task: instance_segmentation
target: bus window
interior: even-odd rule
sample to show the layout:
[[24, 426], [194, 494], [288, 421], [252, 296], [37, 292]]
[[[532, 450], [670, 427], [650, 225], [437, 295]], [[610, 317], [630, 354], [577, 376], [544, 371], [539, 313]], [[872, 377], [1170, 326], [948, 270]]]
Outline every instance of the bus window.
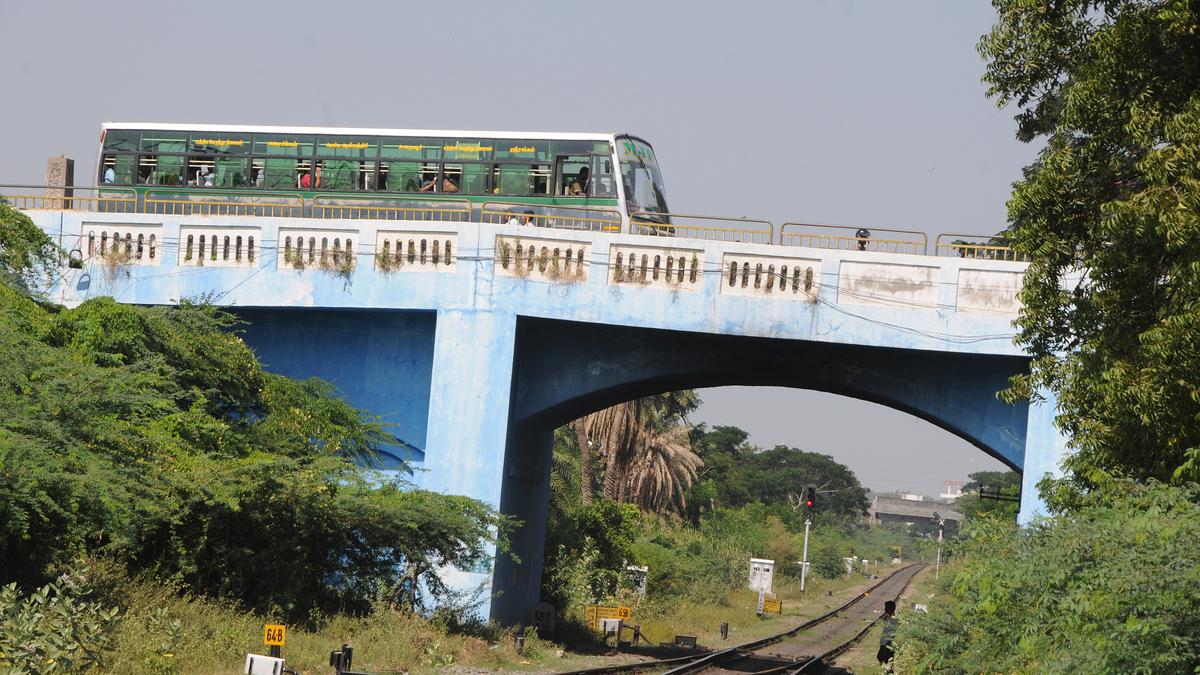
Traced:
[[510, 164], [500, 164], [495, 167], [493, 179], [494, 190], [497, 194], [506, 195], [526, 195], [535, 194], [544, 195], [549, 193], [549, 184], [550, 166], [545, 164], [524, 165]]
[[617, 194], [616, 185], [611, 156], [603, 155], [593, 157], [591, 177], [593, 195], [599, 197], [615, 198]]
[[441, 185], [434, 191], [443, 192], [465, 192], [463, 182], [463, 164], [443, 164], [443, 180]]
[[106, 153], [102, 156], [101, 169], [99, 180], [103, 184], [117, 184], [128, 185], [133, 183], [136, 155], [130, 154], [120, 154]]
[[106, 130], [104, 134], [104, 139], [103, 146], [104, 150], [131, 152], [138, 150], [139, 131], [133, 130]]
[[252, 161], [249, 183], [249, 187], [277, 190], [294, 190], [300, 188], [308, 189], [312, 186], [311, 161], [306, 159], [301, 160], [279, 157], [255, 157]]
[[316, 166], [315, 181], [312, 186], [317, 189], [346, 191], [355, 189], [356, 184], [360, 179], [360, 162], [352, 160], [328, 159], [318, 159]]
[[[460, 165], [462, 181], [454, 180], [460, 187], [460, 191], [467, 194], [484, 194], [488, 192], [488, 174], [491, 166], [487, 164], [473, 164]], [[447, 165], [447, 171], [449, 172], [449, 165]]]
[[591, 156], [575, 156], [559, 157], [557, 161], [557, 169], [558, 181], [556, 194], [565, 195], [585, 196], [590, 190], [590, 170]]
[[618, 138], [618, 151], [621, 162], [621, 170], [628, 210], [632, 213], [637, 212], [668, 213], [665, 197], [665, 188], [653, 150], [644, 142], [630, 138]]
[[215, 157], [211, 155], [189, 156], [187, 163], [187, 184], [191, 186], [204, 187], [215, 187]]
[[145, 185], [184, 185], [184, 157], [180, 155], [156, 155], [144, 154], [139, 157], [137, 183]]
[[242, 188], [248, 186], [247, 162], [245, 157], [222, 157], [218, 156], [215, 160], [214, 177], [214, 185], [218, 187], [235, 188]]
[[393, 161], [381, 163], [380, 188], [391, 192], [418, 192], [423, 185], [437, 173], [437, 162], [415, 162]]

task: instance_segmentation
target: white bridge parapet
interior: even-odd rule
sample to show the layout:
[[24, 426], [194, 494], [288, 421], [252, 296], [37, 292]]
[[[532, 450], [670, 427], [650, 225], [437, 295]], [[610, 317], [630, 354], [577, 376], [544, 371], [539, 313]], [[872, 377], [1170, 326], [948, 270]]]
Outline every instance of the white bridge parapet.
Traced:
[[569, 239], [554, 239], [543, 236], [530, 237], [507, 235], [500, 235], [495, 238], [495, 254], [493, 262], [494, 271], [497, 276], [512, 277], [541, 281], [582, 283], [587, 281], [590, 250], [589, 242]]
[[615, 242], [610, 245], [608, 284], [690, 291], [698, 291], [704, 281], [704, 261], [705, 251], [701, 248], [686, 248], [687, 240], [678, 240], [681, 246], [646, 246]]
[[[98, 294], [123, 295], [117, 300], [152, 304], [236, 289], [222, 301], [243, 305], [297, 304], [320, 307], [389, 307], [399, 309], [489, 308], [529, 316], [759, 335], [878, 341], [895, 346], [946, 348], [945, 336], [986, 335], [985, 351], [1020, 353], [1010, 340], [1026, 263], [1003, 260], [820, 248], [471, 222], [313, 218], [131, 214], [33, 210], [28, 213], [67, 250], [78, 250], [86, 266], [101, 265], [95, 286], [63, 284], [58, 300], [71, 305]], [[105, 278], [136, 277], [146, 264], [162, 268], [161, 272], [136, 284], [103, 284]], [[210, 267], [212, 273], [173, 274], [172, 267]], [[100, 259], [118, 237], [120, 254]], [[259, 274], [264, 268], [305, 273], [283, 275]], [[859, 322], [860, 334], [846, 331], [849, 320]], [[903, 339], [890, 325], [912, 328]]]
[[735, 296], [781, 299], [802, 299], [813, 303], [818, 298], [821, 281], [821, 259], [773, 255], [762, 255], [729, 251], [723, 254], [721, 266], [722, 271], [720, 293]]

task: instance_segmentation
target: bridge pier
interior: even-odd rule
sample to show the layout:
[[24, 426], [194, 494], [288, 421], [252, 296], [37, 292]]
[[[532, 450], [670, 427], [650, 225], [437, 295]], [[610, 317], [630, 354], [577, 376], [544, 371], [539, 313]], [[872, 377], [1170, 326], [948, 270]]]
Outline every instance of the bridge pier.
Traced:
[[1037, 489], [1037, 483], [1047, 474], [1057, 478], [1062, 475], [1060, 464], [1067, 454], [1066, 440], [1054, 423], [1057, 405], [1057, 399], [1054, 393], [1048, 390], [1039, 390], [1042, 401], [1029, 403], [1025, 441], [1020, 510], [1018, 519], [1021, 524], [1027, 524], [1040, 515], [1047, 515], [1045, 506]]
[[[465, 495], [486, 503], [497, 509], [501, 507], [502, 474], [505, 461], [516, 322], [515, 315], [498, 312], [453, 309], [437, 311], [428, 417], [428, 442], [419, 483], [425, 488], [446, 494]], [[482, 586], [486, 592], [491, 592], [492, 570], [480, 568], [472, 570], [443, 570], [443, 581], [457, 590], [473, 590]]]

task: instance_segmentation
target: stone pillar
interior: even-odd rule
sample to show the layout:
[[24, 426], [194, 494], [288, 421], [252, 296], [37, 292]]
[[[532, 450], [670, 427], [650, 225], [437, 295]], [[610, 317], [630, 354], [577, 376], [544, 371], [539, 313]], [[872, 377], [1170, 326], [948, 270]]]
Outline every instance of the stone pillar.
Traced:
[[1039, 391], [1044, 400], [1029, 405], [1028, 412], [1022, 480], [1022, 488], [1020, 510], [1018, 519], [1021, 524], [1027, 524], [1040, 515], [1046, 515], [1046, 509], [1037, 489], [1037, 483], [1047, 474], [1059, 478], [1062, 474], [1060, 464], [1067, 454], [1066, 440], [1053, 421], [1056, 415], [1057, 401], [1055, 394], [1049, 391]]
[[70, 209], [73, 192], [74, 179], [73, 174], [74, 164], [73, 160], [60, 155], [48, 159], [44, 182], [45, 188], [45, 208], [52, 209]]
[[[472, 309], [438, 310], [434, 346], [424, 473], [416, 479], [422, 487], [443, 493], [469, 496], [499, 509], [503, 481], [515, 341], [516, 315]], [[457, 590], [473, 590], [483, 585], [490, 595], [493, 570], [444, 570], [443, 581]], [[484, 597], [481, 609], [486, 615], [488, 598]]]

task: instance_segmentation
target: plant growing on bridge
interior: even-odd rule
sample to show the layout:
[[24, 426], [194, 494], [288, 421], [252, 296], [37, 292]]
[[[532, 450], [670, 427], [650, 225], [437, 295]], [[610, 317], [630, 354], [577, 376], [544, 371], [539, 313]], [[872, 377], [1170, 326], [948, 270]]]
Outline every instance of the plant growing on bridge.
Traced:
[[[1067, 462], [1079, 487], [1093, 485], [1088, 473], [1096, 466], [1137, 477], [1200, 479], [1200, 343], [1200, 289], [1200, 7], [1184, 0], [1071, 0], [1049, 3], [1020, 0], [994, 0], [999, 20], [978, 47], [988, 63], [985, 79], [1000, 105], [1016, 104], [1019, 139], [1044, 139], [1044, 148], [1014, 186], [1006, 235], [1031, 261], [1022, 295], [1019, 341], [1034, 358], [1030, 375], [1016, 377], [1006, 395], [1012, 400], [1032, 395], [1042, 386], [1057, 392], [1061, 424], [1077, 452]], [[1063, 289], [1066, 276], [1081, 271], [1087, 276]]]
[[106, 281], [110, 283], [123, 273], [128, 276], [128, 266], [134, 259], [133, 253], [120, 243], [114, 240], [114, 244], [99, 257]]

